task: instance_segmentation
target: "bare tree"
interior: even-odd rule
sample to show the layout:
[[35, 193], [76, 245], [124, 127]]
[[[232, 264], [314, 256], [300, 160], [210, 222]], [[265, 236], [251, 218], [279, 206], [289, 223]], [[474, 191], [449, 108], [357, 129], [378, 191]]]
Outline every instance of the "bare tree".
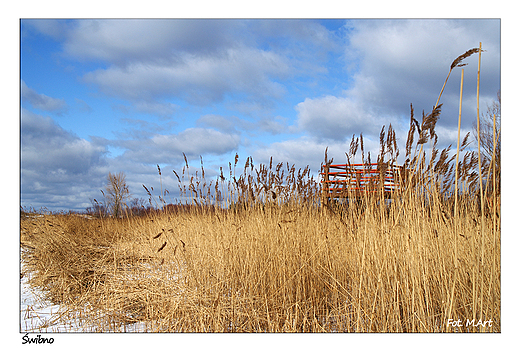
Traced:
[[130, 196], [129, 190], [126, 181], [126, 176], [122, 171], [116, 174], [108, 173], [107, 180], [107, 184], [105, 188], [106, 194], [102, 191], [107, 201], [107, 206], [111, 211], [113, 216], [117, 217], [122, 214], [122, 212], [127, 205], [126, 203]]

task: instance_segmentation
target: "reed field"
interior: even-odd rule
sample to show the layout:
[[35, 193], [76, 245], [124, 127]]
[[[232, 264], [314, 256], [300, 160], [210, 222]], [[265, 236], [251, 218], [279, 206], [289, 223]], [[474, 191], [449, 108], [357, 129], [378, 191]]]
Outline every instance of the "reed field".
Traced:
[[[435, 124], [443, 106], [438, 104], [418, 122], [411, 107], [410, 130], [403, 152], [405, 160], [399, 188], [386, 199], [382, 190], [341, 199], [325, 198], [319, 178], [308, 168], [298, 169], [287, 163], [253, 164], [253, 158], [247, 158], [243, 167], [238, 168], [238, 154], [217, 179], [205, 179], [203, 163], [196, 171], [187, 161], [182, 171], [160, 175], [178, 178], [181, 200], [167, 206], [164, 190], [157, 196], [143, 184], [155, 209], [122, 217], [84, 216], [73, 214], [38, 215], [21, 211], [20, 238], [24, 263], [22, 274], [31, 274], [30, 285], [40, 289], [49, 300], [66, 308], [57, 318], [80, 317], [83, 329], [99, 332], [122, 331], [136, 324], [150, 332], [501, 332], [501, 200], [499, 163], [493, 155], [488, 162], [481, 160], [478, 150], [467, 150], [469, 135], [464, 136], [455, 149], [438, 150]], [[394, 130], [390, 127], [381, 129], [378, 170], [395, 164], [400, 153]], [[346, 161], [360, 158], [368, 164], [372, 161], [364, 149], [363, 136], [353, 137]], [[475, 51], [469, 51], [455, 59], [450, 71]], [[325, 150], [324, 165], [331, 163]]]

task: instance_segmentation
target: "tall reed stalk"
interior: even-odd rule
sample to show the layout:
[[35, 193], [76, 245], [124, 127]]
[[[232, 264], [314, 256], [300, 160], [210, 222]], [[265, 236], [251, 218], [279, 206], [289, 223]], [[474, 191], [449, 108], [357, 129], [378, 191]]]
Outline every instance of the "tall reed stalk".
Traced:
[[[454, 188], [455, 195], [454, 202], [455, 200], [454, 209], [454, 228], [453, 233], [454, 255], [454, 270], [452, 273], [452, 287], [451, 291], [450, 304], [447, 317], [449, 319], [451, 318], [451, 314], [453, 307], [455, 286], [458, 279], [459, 260], [458, 257], [458, 246], [457, 242], [459, 233], [459, 226], [460, 220], [459, 220], [458, 197], [458, 192], [459, 166], [460, 140], [461, 119], [462, 109], [463, 86], [464, 78], [464, 69], [462, 69], [461, 72], [460, 94], [459, 103], [458, 135], [457, 144], [457, 148], [455, 168], [455, 190]], [[448, 331], [449, 327], [450, 326], [446, 325]]]
[[[484, 259], [484, 202], [483, 183], [482, 176], [481, 159], [480, 126], [480, 114], [479, 107], [480, 85], [481, 54], [482, 48], [482, 42], [479, 45], [479, 55], [477, 77], [477, 129], [478, 151], [478, 168], [479, 172], [480, 194], [481, 216], [480, 234], [481, 238], [481, 260], [479, 266], [479, 277], [483, 271]], [[480, 284], [480, 317], [482, 320], [483, 310], [483, 277], [481, 277]], [[481, 326], [481, 332], [483, 329]]]

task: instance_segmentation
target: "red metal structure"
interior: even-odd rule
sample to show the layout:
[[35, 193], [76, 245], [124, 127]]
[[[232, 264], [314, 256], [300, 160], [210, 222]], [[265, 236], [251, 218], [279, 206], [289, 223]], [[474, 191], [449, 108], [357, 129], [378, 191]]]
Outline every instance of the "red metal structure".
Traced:
[[329, 164], [323, 165], [322, 177], [322, 194], [324, 199], [335, 198], [353, 198], [362, 196], [368, 194], [374, 194], [383, 192], [385, 197], [389, 197], [394, 192], [400, 190], [400, 183], [402, 167], [385, 163], [380, 164], [376, 163], [368, 164]]

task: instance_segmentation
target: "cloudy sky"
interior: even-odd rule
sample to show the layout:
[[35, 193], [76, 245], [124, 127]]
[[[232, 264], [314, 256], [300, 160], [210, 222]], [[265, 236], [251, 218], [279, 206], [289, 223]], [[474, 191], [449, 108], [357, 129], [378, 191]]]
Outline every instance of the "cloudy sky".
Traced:
[[[377, 155], [380, 128], [391, 124], [404, 151], [412, 102], [417, 117], [432, 110], [454, 58], [482, 43], [480, 106], [482, 112], [495, 100], [501, 85], [501, 20], [426, 20], [338, 19], [330, 20], [202, 19], [194, 20], [51, 20], [33, 19], [20, 21], [21, 205], [37, 209], [44, 207], [50, 210], [82, 210], [91, 205], [90, 198], [100, 199], [108, 172], [125, 172], [132, 196], [146, 198], [143, 186], [159, 188], [157, 165], [161, 166], [163, 186], [175, 196], [177, 181], [171, 170], [182, 170], [185, 153], [194, 170], [203, 158], [206, 178], [212, 179], [239, 154], [241, 164], [251, 155], [254, 163], [285, 162], [301, 167], [309, 165], [316, 178], [327, 146], [331, 157], [343, 163], [353, 134], [363, 134], [366, 149]], [[452, 72], [442, 98], [443, 108], [437, 128], [439, 146], [456, 145], [461, 67]], [[476, 86], [478, 54], [465, 60], [464, 102], [462, 108], [462, 132], [469, 132], [476, 117]]]

